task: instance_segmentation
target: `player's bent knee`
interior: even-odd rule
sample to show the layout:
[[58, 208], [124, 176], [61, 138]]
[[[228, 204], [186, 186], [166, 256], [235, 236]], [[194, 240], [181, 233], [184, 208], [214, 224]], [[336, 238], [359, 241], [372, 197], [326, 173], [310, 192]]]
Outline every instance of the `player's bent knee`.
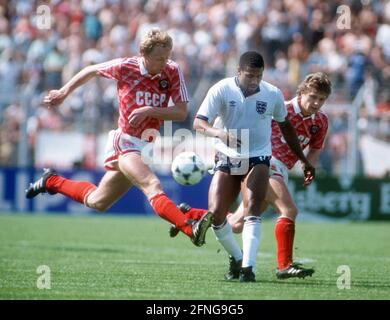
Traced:
[[237, 213], [234, 214], [230, 213], [226, 217], [229, 224], [230, 224], [234, 233], [241, 233], [243, 228], [243, 219], [241, 219], [237, 220]]
[[108, 210], [110, 206], [106, 205], [102, 203], [95, 203], [91, 204], [86, 205], [90, 208], [97, 210], [98, 212], [102, 212], [102, 213]]
[[294, 206], [292, 207], [287, 207], [282, 210], [281, 215], [281, 216], [286, 217], [292, 220], [295, 220], [298, 214], [298, 209]]
[[97, 200], [93, 199], [93, 197], [88, 197], [85, 202], [85, 205], [90, 208], [96, 210], [100, 212], [104, 212], [108, 210], [109, 209], [111, 205], [106, 203], [105, 201]]
[[235, 222], [232, 226], [231, 224], [233, 233], [240, 234], [238, 233], [242, 233], [243, 227], [243, 223], [239, 222], [236, 223]]

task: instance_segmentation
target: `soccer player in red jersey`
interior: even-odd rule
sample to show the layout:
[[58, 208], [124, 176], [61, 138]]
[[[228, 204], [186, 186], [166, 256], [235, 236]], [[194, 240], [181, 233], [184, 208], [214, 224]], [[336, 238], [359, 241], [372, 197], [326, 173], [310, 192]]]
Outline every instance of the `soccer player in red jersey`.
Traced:
[[[273, 121], [272, 126], [272, 157], [270, 165], [270, 172], [269, 187], [263, 205], [265, 209], [270, 203], [280, 215], [275, 225], [275, 236], [277, 244], [277, 267], [276, 276], [280, 279], [311, 276], [315, 270], [306, 268], [293, 262], [293, 246], [295, 231], [295, 221], [298, 210], [287, 187], [288, 177], [288, 172], [297, 162], [298, 158], [285, 142], [277, 123]], [[316, 163], [324, 143], [328, 128], [328, 117], [320, 110], [326, 100], [331, 93], [331, 83], [327, 75], [321, 72], [309, 74], [299, 86], [296, 97], [285, 103], [288, 113], [287, 118], [292, 124], [300, 141], [302, 149], [308, 148], [307, 159], [312, 165]], [[235, 214], [228, 214], [227, 218], [235, 233], [242, 232], [244, 221], [244, 210], [242, 202]], [[182, 203], [180, 207], [187, 217], [195, 220], [205, 213], [205, 210], [192, 208]], [[233, 275], [238, 272], [241, 262], [230, 257], [230, 273]], [[177, 232], [175, 228], [171, 227], [170, 236], [176, 236]], [[313, 179], [304, 179], [304, 186], [309, 185]]]
[[[196, 246], [203, 245], [206, 232], [211, 224], [212, 217], [211, 213], [205, 213], [197, 222], [189, 223], [186, 218], [176, 206], [163, 191], [159, 180], [144, 161], [141, 155], [142, 151], [153, 139], [151, 132], [159, 129], [162, 120], [182, 121], [186, 118], [188, 97], [183, 75], [178, 65], [173, 61], [169, 59], [172, 49], [172, 39], [167, 33], [157, 29], [153, 29], [145, 35], [140, 44], [140, 56], [116, 59], [100, 64], [88, 66], [83, 69], [59, 90], [53, 90], [44, 98], [44, 102], [49, 108], [60, 105], [74, 90], [96, 76], [102, 76], [117, 81], [117, 88], [119, 104], [119, 112], [118, 129], [111, 131], [108, 136], [104, 165], [107, 171], [98, 185], [83, 181], [72, 181], [60, 176], [53, 169], [46, 169], [41, 177], [26, 190], [26, 198], [32, 198], [41, 193], [47, 193], [51, 194], [60, 193], [91, 208], [101, 211], [107, 210], [124, 194], [134, 185], [144, 193], [156, 213], [187, 235]], [[175, 106], [167, 108], [170, 98]]]

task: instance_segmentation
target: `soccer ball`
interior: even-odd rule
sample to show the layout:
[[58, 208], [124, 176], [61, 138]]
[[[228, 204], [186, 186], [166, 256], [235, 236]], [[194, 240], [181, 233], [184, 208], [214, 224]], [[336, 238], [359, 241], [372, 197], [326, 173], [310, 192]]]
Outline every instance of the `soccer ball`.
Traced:
[[193, 152], [182, 152], [176, 156], [172, 163], [171, 170], [173, 177], [178, 184], [185, 185], [194, 185], [198, 183], [202, 178], [206, 170], [205, 165], [202, 160], [198, 155]]

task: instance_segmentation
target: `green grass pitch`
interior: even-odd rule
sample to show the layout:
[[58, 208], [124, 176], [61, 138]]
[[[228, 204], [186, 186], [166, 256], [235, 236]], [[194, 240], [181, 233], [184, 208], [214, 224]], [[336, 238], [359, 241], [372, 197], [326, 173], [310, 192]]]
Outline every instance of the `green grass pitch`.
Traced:
[[[154, 217], [88, 216], [0, 214], [0, 299], [183, 299], [187, 300], [210, 299], [255, 299], [390, 299], [390, 223], [366, 223], [319, 223], [299, 222], [296, 229], [295, 258], [317, 269], [312, 278], [277, 280], [274, 273], [275, 265], [275, 243], [273, 233], [273, 221], [264, 221], [261, 245], [257, 260], [256, 283], [227, 282], [222, 277], [227, 268], [227, 255], [216, 241], [211, 229], [207, 236], [207, 244], [200, 248], [196, 247], [183, 234], [172, 240], [168, 235], [168, 223]], [[41, 264], [50, 267], [50, 289], [37, 289], [38, 276], [37, 269]], [[336, 271], [341, 264], [350, 268], [350, 289], [340, 289], [337, 285], [338, 277], [347, 275]]]

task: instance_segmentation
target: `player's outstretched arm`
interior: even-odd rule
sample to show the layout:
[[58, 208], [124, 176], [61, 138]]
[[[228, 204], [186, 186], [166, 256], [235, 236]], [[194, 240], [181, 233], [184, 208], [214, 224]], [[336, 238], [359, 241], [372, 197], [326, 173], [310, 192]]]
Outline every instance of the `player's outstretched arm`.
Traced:
[[95, 76], [99, 75], [98, 70], [99, 65], [91, 65], [84, 68], [69, 80], [61, 89], [57, 90], [51, 90], [44, 98], [44, 104], [48, 107], [54, 107], [59, 105], [65, 100], [67, 96], [77, 88], [82, 85]]

